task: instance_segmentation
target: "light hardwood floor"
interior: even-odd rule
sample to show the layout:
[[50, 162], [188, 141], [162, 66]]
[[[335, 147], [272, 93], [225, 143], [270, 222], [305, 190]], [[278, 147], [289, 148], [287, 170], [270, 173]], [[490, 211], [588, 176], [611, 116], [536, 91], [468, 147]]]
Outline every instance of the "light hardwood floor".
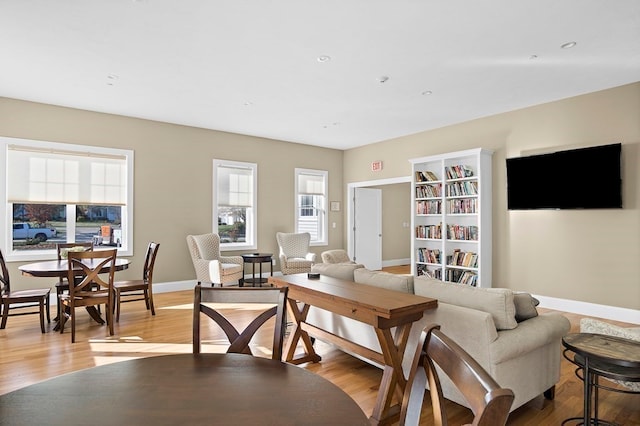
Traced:
[[[77, 325], [77, 343], [71, 344], [70, 329], [61, 335], [48, 326], [48, 332], [41, 335], [37, 316], [10, 317], [7, 328], [0, 331], [0, 395], [5, 393], [68, 372], [132, 358], [191, 352], [191, 313], [192, 291], [155, 294], [157, 316], [152, 317], [141, 301], [123, 305], [120, 323], [115, 326], [116, 336], [108, 337], [105, 327], [89, 321], [88, 314], [81, 310]], [[322, 362], [300, 366], [328, 379], [344, 390], [369, 414], [373, 407], [382, 371], [323, 342], [317, 342], [317, 349], [323, 358]], [[555, 401], [546, 401], [541, 397], [510, 413], [508, 425], [559, 425], [563, 419], [579, 414], [582, 409], [582, 384], [574, 375], [572, 365], [563, 359], [561, 377], [556, 389]], [[640, 425], [640, 396], [604, 392], [600, 392], [600, 413], [602, 418], [614, 421], [621, 425]], [[210, 337], [203, 346], [205, 352], [225, 352], [223, 335], [212, 325], [202, 334]], [[471, 421], [468, 409], [450, 402], [447, 406], [453, 425]], [[256, 356], [270, 356], [258, 340], [253, 346]], [[423, 411], [423, 424], [431, 424], [428, 396]], [[572, 324], [572, 330], [576, 332], [580, 315], [566, 314]], [[215, 390], [207, 390], [215, 397]], [[238, 313], [238, 319], [242, 319], [242, 313]]]

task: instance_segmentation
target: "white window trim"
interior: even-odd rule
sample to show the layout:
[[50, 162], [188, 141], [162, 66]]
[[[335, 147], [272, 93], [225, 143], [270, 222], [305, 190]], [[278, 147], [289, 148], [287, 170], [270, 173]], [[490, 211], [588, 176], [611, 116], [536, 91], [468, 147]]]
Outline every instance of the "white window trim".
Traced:
[[[258, 191], [258, 166], [256, 163], [242, 162], [228, 160], [214, 159], [213, 161], [212, 210], [212, 228], [213, 232], [218, 234], [218, 221], [217, 172], [218, 166], [224, 166], [246, 168], [252, 169], [253, 181], [252, 207], [253, 213], [252, 217], [247, 218], [246, 231], [245, 237], [250, 239], [250, 241], [238, 243], [220, 243], [220, 251], [253, 250], [257, 249], [257, 233], [258, 211], [257, 195]], [[251, 226], [248, 225], [251, 220]]]
[[298, 204], [299, 194], [298, 182], [299, 180], [298, 176], [301, 174], [308, 174], [321, 175], [325, 183], [324, 192], [325, 203], [322, 221], [323, 233], [323, 238], [320, 240], [311, 241], [310, 246], [324, 246], [328, 245], [328, 201], [329, 174], [327, 170], [322, 170], [299, 168], [295, 168], [294, 179], [294, 186], [295, 190], [294, 199], [294, 228], [298, 233], [299, 225], [299, 208]]
[[[32, 147], [39, 149], [47, 149], [65, 151], [77, 151], [82, 150], [97, 154], [110, 155], [120, 155], [126, 157], [128, 182], [127, 183], [127, 204], [122, 213], [122, 223], [126, 225], [126, 232], [122, 247], [118, 248], [118, 255], [127, 256], [133, 256], [133, 237], [134, 231], [133, 224], [134, 210], [133, 195], [134, 181], [134, 151], [120, 149], [42, 141], [4, 137], [0, 137], [0, 162], [3, 166], [3, 171], [0, 175], [0, 199], [4, 200], [6, 206], [4, 215], [0, 214], [0, 246], [7, 261], [17, 261], [48, 260], [56, 257], [55, 250], [19, 251], [13, 251], [13, 234], [9, 232], [9, 225], [13, 223], [13, 217], [12, 204], [6, 203], [7, 197], [7, 184], [6, 180], [7, 160], [7, 149], [9, 144]], [[74, 223], [66, 229], [70, 235], [75, 235]]]

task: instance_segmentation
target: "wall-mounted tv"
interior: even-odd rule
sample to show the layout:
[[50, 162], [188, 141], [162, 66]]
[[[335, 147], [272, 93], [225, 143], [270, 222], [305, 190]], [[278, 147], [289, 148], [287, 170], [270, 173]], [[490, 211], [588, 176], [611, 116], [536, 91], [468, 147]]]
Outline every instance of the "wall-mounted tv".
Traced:
[[507, 201], [509, 210], [556, 209], [599, 209], [622, 208], [621, 153], [621, 143], [608, 145], [561, 151], [545, 154], [506, 159], [507, 179]]

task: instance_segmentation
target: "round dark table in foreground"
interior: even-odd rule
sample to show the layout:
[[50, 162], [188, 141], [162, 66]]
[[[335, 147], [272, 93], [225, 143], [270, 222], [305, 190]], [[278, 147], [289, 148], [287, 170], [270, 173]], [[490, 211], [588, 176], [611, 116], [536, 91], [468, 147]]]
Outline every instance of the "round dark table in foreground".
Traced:
[[241, 354], [178, 354], [135, 359], [91, 368], [59, 376], [0, 396], [1, 424], [7, 425], [148, 425], [369, 425], [367, 417], [354, 400], [338, 387], [325, 379], [299, 367], [274, 360]]

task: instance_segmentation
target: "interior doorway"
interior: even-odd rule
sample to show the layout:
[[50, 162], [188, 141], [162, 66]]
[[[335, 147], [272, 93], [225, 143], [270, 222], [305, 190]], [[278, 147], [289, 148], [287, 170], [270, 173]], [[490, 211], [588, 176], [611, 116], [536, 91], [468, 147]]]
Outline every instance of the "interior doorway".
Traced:
[[[354, 232], [355, 228], [355, 211], [354, 207], [355, 189], [357, 188], [378, 187], [382, 186], [407, 183], [407, 193], [410, 194], [411, 175], [405, 177], [401, 177], [384, 179], [351, 183], [347, 184], [348, 200], [346, 204], [347, 208], [347, 250], [351, 258], [355, 252], [356, 236]], [[381, 211], [383, 210], [382, 205], [379, 212], [382, 215], [383, 229], [386, 227], [385, 218]], [[410, 217], [411, 209], [410, 203], [407, 202], [406, 207], [408, 212], [407, 216]], [[405, 243], [406, 247], [410, 247], [411, 242], [408, 236]], [[390, 266], [383, 261], [382, 267]], [[384, 231], [382, 237], [382, 244], [384, 244]]]
[[355, 261], [364, 265], [368, 270], [378, 270], [382, 269], [382, 191], [377, 188], [367, 188], [359, 187], [354, 189], [354, 197], [353, 201], [354, 213], [354, 225], [353, 229], [354, 237], [354, 252], [351, 258]]

